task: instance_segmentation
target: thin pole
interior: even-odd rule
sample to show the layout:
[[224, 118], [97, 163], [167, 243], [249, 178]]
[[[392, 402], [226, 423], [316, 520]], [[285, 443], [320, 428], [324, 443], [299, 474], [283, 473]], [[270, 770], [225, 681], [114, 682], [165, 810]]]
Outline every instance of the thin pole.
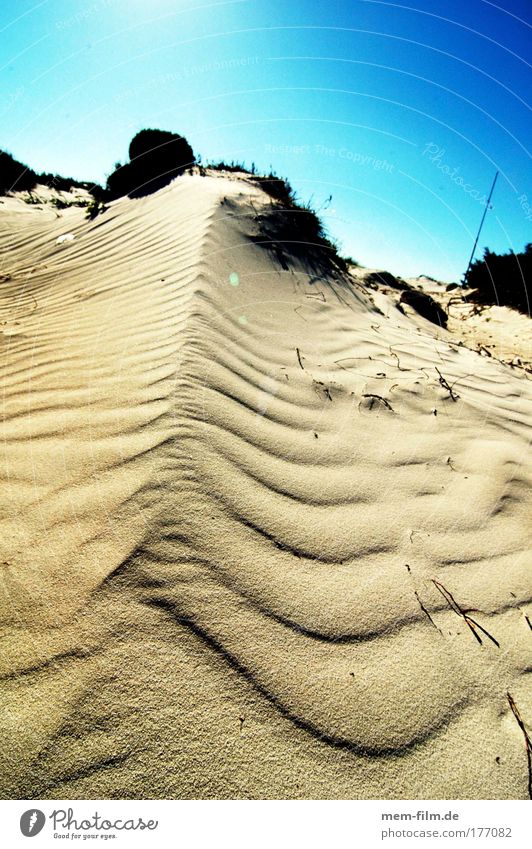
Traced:
[[490, 203], [499, 173], [498, 169], [495, 175], [481, 220], [472, 251], [467, 268], [462, 281], [465, 285], [470, 270], [478, 243], [480, 235], [486, 216], [487, 212], [490, 207]]

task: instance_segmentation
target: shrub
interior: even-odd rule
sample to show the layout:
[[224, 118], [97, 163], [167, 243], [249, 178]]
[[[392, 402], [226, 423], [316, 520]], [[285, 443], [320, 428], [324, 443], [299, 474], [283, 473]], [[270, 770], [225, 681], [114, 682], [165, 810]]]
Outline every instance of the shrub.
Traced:
[[254, 177], [254, 179], [269, 196], [285, 205], [288, 208], [297, 207], [296, 197], [291, 185], [285, 178], [279, 178], [275, 173], [271, 172], [267, 175]]
[[337, 246], [329, 237], [319, 217], [309, 203], [301, 204], [297, 200], [291, 186], [287, 181], [270, 174], [266, 178], [256, 177], [252, 178], [269, 194], [273, 201], [271, 207], [258, 215], [259, 234], [254, 241], [273, 252], [283, 268], [287, 270], [290, 257], [296, 257], [317, 273], [337, 271], [346, 272], [348, 268], [345, 260], [339, 255]]
[[47, 173], [43, 173], [37, 174], [37, 182], [57, 191], [70, 192], [74, 188], [79, 188], [84, 189], [92, 193], [93, 189], [99, 188], [93, 183], [85, 181], [79, 181], [69, 177], [64, 177], [57, 174]]
[[[46, 185], [51, 189], [68, 192], [73, 188], [82, 188], [95, 195], [104, 191], [100, 186], [86, 181], [79, 181], [72, 178], [45, 172], [38, 173], [17, 160], [10, 154], [4, 151], [0, 151], [0, 196], [8, 192], [31, 191], [38, 184]], [[64, 208], [72, 204], [56, 199], [53, 202], [58, 208]], [[25, 199], [27, 203], [39, 203], [37, 199], [31, 200]], [[81, 205], [74, 202], [73, 205]]]
[[208, 162], [204, 168], [217, 171], [238, 172], [251, 173], [243, 162], [232, 160], [230, 164], [222, 160], [218, 162]]
[[0, 151], [0, 195], [4, 195], [8, 192], [13, 191], [31, 191], [38, 182], [36, 173], [31, 169], [22, 163], [14, 159], [12, 155], [4, 151]]
[[406, 304], [427, 320], [439, 326], [447, 328], [448, 316], [444, 309], [427, 293], [422, 290], [416, 289], [403, 280], [386, 271], [369, 272], [364, 282], [372, 288], [385, 287], [400, 291], [401, 293], [397, 306], [403, 311], [401, 305]]
[[448, 316], [444, 309], [426, 292], [416, 290], [410, 287], [408, 287], [402, 291], [399, 303], [405, 303], [414, 309], [420, 315], [429, 321], [444, 328], [447, 327]]
[[134, 189], [135, 185], [134, 179], [130, 165], [128, 163], [118, 168], [107, 177], [107, 192], [110, 198], [113, 199], [129, 194]]
[[349, 255], [343, 255], [343, 258], [347, 266], [361, 268], [361, 263], [351, 256]]
[[397, 290], [404, 291], [408, 288], [408, 284], [400, 278], [395, 277], [391, 272], [385, 271], [375, 271], [377, 272], [372, 272], [366, 275], [365, 282], [373, 288], [380, 285], [381, 286], [389, 287]]
[[526, 244], [524, 252], [516, 254], [512, 252], [500, 255], [485, 249], [483, 259], [472, 264], [464, 281], [465, 285], [473, 289], [472, 293], [468, 295], [468, 300], [483, 304], [490, 305], [494, 304], [512, 307], [530, 315], [531, 282], [532, 276], [532, 244]]
[[131, 197], [139, 197], [156, 191], [184, 172], [186, 168], [194, 164], [194, 153], [188, 142], [180, 135], [156, 129], [144, 129], [135, 135], [129, 146], [129, 162], [119, 167], [108, 177], [107, 188], [111, 197], [116, 198], [127, 194]]
[[104, 201], [94, 198], [91, 202], [89, 202], [86, 208], [86, 217], [88, 220], [92, 220], [96, 218], [99, 214], [107, 210], [109, 208], [102, 202]]

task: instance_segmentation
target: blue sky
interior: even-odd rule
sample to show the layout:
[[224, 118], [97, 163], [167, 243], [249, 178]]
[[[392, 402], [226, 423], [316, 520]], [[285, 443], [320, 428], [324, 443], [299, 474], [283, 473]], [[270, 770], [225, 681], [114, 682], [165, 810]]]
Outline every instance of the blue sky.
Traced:
[[532, 184], [528, 140], [532, 123], [528, 92], [532, 90], [532, 17], [529, 0], [403, 0], [397, 4], [386, 0], [232, 0], [40, 0], [2, 0], [0, 16], [0, 146], [34, 168], [102, 182], [117, 160], [124, 161], [131, 136], [144, 126], [182, 132], [203, 159], [240, 159], [288, 177], [303, 201], [310, 198], [345, 251], [367, 266], [385, 268], [405, 276], [423, 273], [450, 281], [462, 276], [495, 170], [501, 172], [478, 249], [519, 250], [532, 239]]

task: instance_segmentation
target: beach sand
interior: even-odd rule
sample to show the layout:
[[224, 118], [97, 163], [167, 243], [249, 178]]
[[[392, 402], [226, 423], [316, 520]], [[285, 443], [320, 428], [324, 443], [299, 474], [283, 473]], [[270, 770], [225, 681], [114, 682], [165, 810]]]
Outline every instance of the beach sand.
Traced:
[[[527, 798], [529, 777], [525, 736], [510, 702], [525, 722], [532, 723], [531, 586], [532, 465], [529, 446], [532, 405], [531, 374], [459, 345], [458, 337], [408, 310], [403, 315], [385, 293], [367, 289], [359, 277], [320, 274], [294, 259], [285, 269], [257, 239], [257, 214], [271, 203], [259, 188], [237, 177], [186, 175], [150, 197], [118, 200], [92, 221], [77, 207], [60, 210], [8, 196], [0, 205], [0, 314], [3, 475], [1, 501], [1, 720], [0, 782], [2, 798]], [[524, 337], [530, 320], [516, 316]]]

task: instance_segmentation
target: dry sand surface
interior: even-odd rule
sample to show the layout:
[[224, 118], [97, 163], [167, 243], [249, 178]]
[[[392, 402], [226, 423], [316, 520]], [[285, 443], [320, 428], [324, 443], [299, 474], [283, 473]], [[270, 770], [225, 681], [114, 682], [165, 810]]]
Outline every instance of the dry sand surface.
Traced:
[[531, 593], [531, 374], [459, 346], [455, 337], [351, 279], [314, 272], [295, 261], [285, 268], [255, 240], [256, 214], [270, 205], [264, 193], [239, 178], [185, 176], [148, 198], [116, 201], [92, 222], [79, 207], [61, 211], [5, 197], [0, 205], [0, 289], [3, 481], [1, 495], [1, 796], [43, 798], [527, 798], [529, 777], [525, 734], [516, 717], [532, 722]]
[[490, 306], [480, 306], [465, 302], [460, 293], [455, 290], [448, 292], [442, 291], [442, 287], [432, 286], [425, 289], [434, 296], [449, 313], [448, 327], [451, 333], [470, 347], [477, 350], [484, 356], [492, 356], [514, 365], [523, 365], [532, 375], [532, 328], [530, 317], [508, 307], [494, 305]]

